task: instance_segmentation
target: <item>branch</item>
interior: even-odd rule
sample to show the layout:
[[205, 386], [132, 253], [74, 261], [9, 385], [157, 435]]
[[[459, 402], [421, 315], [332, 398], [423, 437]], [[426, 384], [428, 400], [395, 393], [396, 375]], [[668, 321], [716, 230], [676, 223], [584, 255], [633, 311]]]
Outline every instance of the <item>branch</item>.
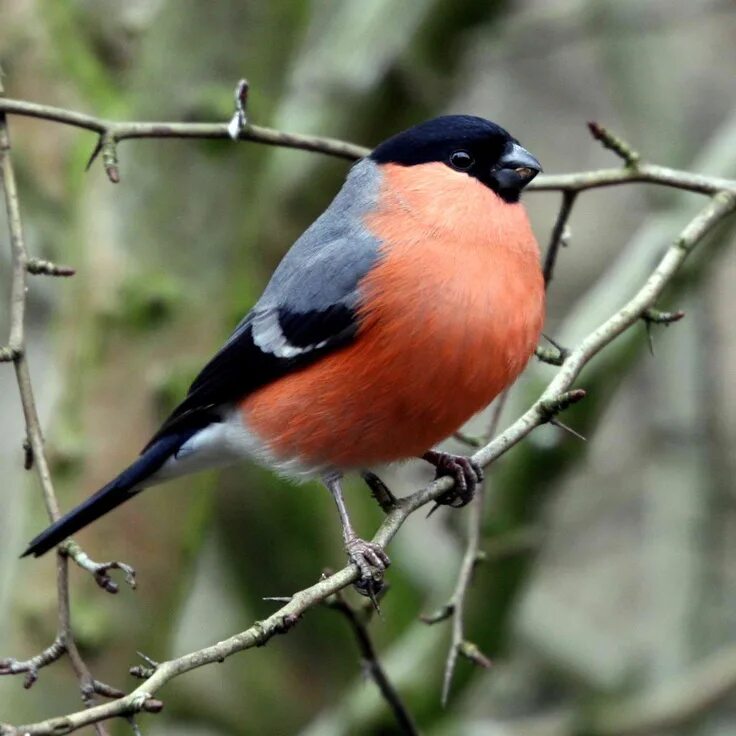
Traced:
[[[12, 274], [10, 304], [10, 333], [7, 347], [2, 357], [13, 363], [24, 415], [27, 435], [26, 464], [31, 457], [40, 481], [46, 509], [52, 521], [60, 517], [59, 505], [54, 491], [44, 447], [44, 441], [33, 392], [25, 346], [25, 320], [28, 273], [50, 273], [52, 264], [29, 258], [24, 240], [16, 179], [11, 156], [11, 146], [5, 114], [0, 110], [0, 181], [2, 185], [9, 229], [12, 264]], [[92, 706], [95, 700], [94, 680], [78, 650], [71, 630], [68, 577], [68, 564], [65, 550], [73, 543], [69, 542], [57, 554], [58, 633], [54, 643], [38, 655], [24, 662], [13, 660], [2, 660], [5, 666], [0, 668], [0, 674], [28, 673], [24, 685], [29, 688], [37, 678], [39, 669], [59, 659], [64, 653], [68, 655], [77, 676], [85, 703]], [[98, 734], [107, 733], [102, 726], [95, 726]], [[0, 74], [0, 100], [4, 92]]]
[[[116, 144], [123, 140], [137, 138], [185, 138], [230, 140], [229, 123], [133, 122], [117, 122], [50, 106], [25, 101], [2, 98], [0, 102], [0, 112], [42, 119], [87, 130], [99, 134], [98, 142], [90, 158], [88, 168], [101, 151], [108, 175], [114, 183], [118, 181]], [[245, 123], [236, 136], [240, 140], [246, 140], [274, 146], [317, 152], [349, 160], [356, 160], [369, 154], [371, 150], [361, 146], [331, 138], [287, 133], [265, 127]]]
[[374, 681], [382, 696], [387, 702], [393, 713], [401, 732], [413, 736], [418, 736], [419, 732], [412, 716], [402, 699], [387, 676], [379, 660], [367, 627], [360, 616], [338, 592], [331, 598], [326, 601], [327, 605], [345, 616], [353, 632], [362, 658], [362, 662], [367, 673]]
[[[200, 123], [111, 121], [68, 110], [21, 100], [0, 98], [0, 112], [41, 119], [76, 127], [96, 133], [101, 137], [98, 146], [101, 150], [104, 136], [110, 146], [122, 140], [137, 138], [158, 138], [229, 139], [228, 123]], [[722, 178], [701, 175], [652, 164], [640, 164], [635, 167], [599, 170], [559, 175], [540, 175], [527, 187], [527, 191], [571, 191], [578, 192], [593, 188], [619, 185], [636, 182], [652, 183], [710, 195], [726, 190], [736, 192], [736, 181]], [[246, 123], [238, 135], [238, 139], [276, 146], [315, 152], [349, 160], [355, 160], [367, 156], [372, 149], [333, 138], [287, 133], [269, 128]]]
[[[736, 194], [730, 191], [717, 194], [688, 224], [673, 244], [667, 249], [656, 268], [636, 294], [620, 309], [572, 349], [560, 369], [535, 403], [502, 433], [478, 451], [472, 459], [486, 467], [522, 440], [537, 427], [549, 421], [551, 412], [563, 406], [578, 394], [570, 388], [588, 362], [623, 332], [638, 322], [645, 311], [653, 306], [692, 248], [724, 218], [736, 210]], [[0, 736], [50, 736], [71, 731], [115, 717], [133, 715], [144, 710], [160, 709], [160, 702], [153, 699], [153, 695], [172, 679], [184, 673], [211, 663], [220, 662], [238, 652], [266, 644], [272, 637], [290, 630], [304, 613], [357, 580], [359, 570], [353, 565], [348, 565], [336, 573], [297, 593], [283, 606], [263, 621], [258, 621], [244, 631], [218, 643], [160, 664], [140, 686], [123, 698], [82, 711], [24, 726], [0, 725]], [[442, 477], [410, 495], [397, 500], [396, 506], [388, 513], [372, 540], [385, 548], [409, 516], [428, 503], [437, 499], [453, 486], [451, 477]]]
[[37, 681], [39, 669], [59, 659], [66, 651], [66, 646], [62, 638], [58, 636], [52, 644], [40, 653], [28, 660], [20, 661], [13, 658], [7, 658], [0, 660], [0, 675], [27, 673], [24, 683], [24, 688], [29, 689]]
[[75, 275], [75, 269], [65, 265], [56, 264], [50, 261], [37, 258], [29, 258], [26, 266], [28, 273], [35, 275], [43, 275], [69, 277]]
[[74, 561], [78, 566], [91, 574], [99, 586], [111, 594], [116, 594], [119, 590], [118, 584], [113, 581], [109, 574], [110, 570], [119, 570], [123, 573], [124, 579], [131, 589], [137, 589], [136, 570], [131, 566], [118, 561], [113, 561], [101, 563], [96, 562], [90, 558], [74, 540], [68, 539], [61, 547], [63, 553]]
[[[443, 608], [452, 619], [451, 641], [445, 665], [441, 698], [442, 706], [446, 705], [457, 660], [461, 654], [480, 666], [489, 667], [491, 662], [481, 654], [476, 646], [466, 640], [464, 630], [465, 608], [465, 599], [475, 570], [480, 561], [480, 546], [482, 535], [482, 529], [490, 474], [487, 474], [479, 491], [468, 520], [468, 535], [465, 552], [461, 564], [456, 585], [451, 598]], [[493, 411], [484, 442], [488, 442], [497, 432], [502, 412], [510, 391], [506, 390], [498, 399]]]
[[[567, 354], [559, 353], [561, 368], [535, 404], [499, 436], [479, 450], [473, 458], [482, 465], [490, 464], [541, 424], [551, 421], [555, 414], [581, 394], [569, 388], [590, 359], [654, 307], [661, 292], [695, 244], [719, 221], [736, 209], [736, 182], [638, 162], [606, 131], [606, 143], [627, 162], [627, 168], [538, 177], [528, 189], [539, 191], [561, 190], [568, 195], [568, 213], [561, 211], [558, 221], [562, 234], [574, 194], [590, 188], [636, 182], [655, 183], [712, 196], [710, 204], [690, 222], [674, 245], [670, 247], [645, 284], [629, 302]], [[13, 258], [13, 277], [11, 291], [11, 326], [9, 344], [0, 350], [0, 359], [14, 363], [25, 416], [30, 448], [50, 516], [57, 519], [59, 511], [48, 470], [27, 367], [23, 330], [25, 306], [26, 273], [33, 267], [23, 244], [15, 181], [10, 160], [4, 113], [32, 116], [97, 132], [99, 140], [94, 156], [101, 152], [109, 178], [117, 180], [117, 142], [130, 138], [228, 138], [226, 123], [200, 123], [114, 122], [56, 108], [0, 97], [0, 151]], [[130, 716], [141, 711], [158, 712], [163, 705], [151, 696], [170, 680], [183, 673], [266, 642], [276, 634], [288, 631], [305, 611], [357, 580], [357, 569], [351, 565], [293, 596], [280, 610], [241, 633], [219, 643], [159, 665], [136, 690], [110, 703], [27, 726], [0, 725], [0, 734], [64, 734], [86, 725], [97, 725], [114, 716]], [[116, 697], [121, 693], [92, 679], [74, 644], [69, 618], [67, 555], [103, 580], [110, 568], [123, 567], [118, 563], [94, 563], [69, 542], [57, 555], [57, 579], [59, 590], [59, 631], [88, 703], [95, 693]], [[348, 159], [364, 157], [370, 150], [334, 139], [289, 134], [243, 123], [238, 139], [317, 152]], [[453, 481], [445, 477], [398, 501], [392, 507], [373, 540], [385, 547], [410, 515], [451, 488]], [[472, 657], [472, 645], [462, 649]]]
[[545, 285], [548, 286], [553, 277], [554, 270], [560, 247], [567, 245], [568, 238], [567, 231], [567, 224], [573, 208], [578, 192], [574, 190], [563, 190], [562, 200], [558, 216], [552, 231], [550, 242], [547, 249], [543, 269], [543, 273]]
[[640, 155], [629, 144], [595, 121], [588, 121], [588, 127], [590, 132], [595, 139], [602, 143], [604, 147], [612, 151], [621, 158], [626, 166], [634, 169], [639, 165], [640, 159]]
[[[491, 662], [474, 643], [465, 638], [465, 602], [475, 569], [482, 555], [480, 548], [489, 477], [488, 473], [469, 518], [468, 534], [465, 551], [454, 590], [450, 598], [437, 615], [422, 619], [428, 623], [435, 623], [448, 618], [452, 619], [451, 643], [445, 664], [441, 696], [441, 705], [446, 706], [455, 669], [460, 655], [477, 665], [486, 668], [490, 667]], [[563, 194], [561, 207], [552, 232], [543, 267], [545, 290], [551, 281], [560, 246], [565, 244], [567, 223], [578, 193], [566, 190]], [[556, 415], [585, 396], [583, 391], [569, 391], [553, 403], [546, 402], [547, 420], [575, 434], [575, 432], [556, 420]], [[570, 354], [551, 340], [553, 350], [538, 347], [535, 352], [538, 358], [551, 364], [561, 366]], [[503, 409], [509, 394], [508, 389], [499, 398], [484, 439], [480, 444], [485, 444], [496, 434]]]

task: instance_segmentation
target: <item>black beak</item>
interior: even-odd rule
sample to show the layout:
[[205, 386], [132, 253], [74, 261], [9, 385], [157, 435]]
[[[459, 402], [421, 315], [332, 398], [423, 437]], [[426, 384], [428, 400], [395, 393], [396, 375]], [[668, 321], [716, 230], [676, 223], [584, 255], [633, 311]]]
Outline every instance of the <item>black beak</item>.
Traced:
[[531, 153], [517, 143], [509, 143], [491, 174], [501, 192], [520, 192], [542, 169], [541, 164]]

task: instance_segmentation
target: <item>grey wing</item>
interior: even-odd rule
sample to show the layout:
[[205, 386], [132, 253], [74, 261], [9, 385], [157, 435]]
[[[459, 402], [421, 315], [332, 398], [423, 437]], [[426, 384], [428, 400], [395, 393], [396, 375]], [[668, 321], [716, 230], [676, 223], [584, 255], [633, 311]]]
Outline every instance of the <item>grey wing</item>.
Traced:
[[375, 205], [379, 175], [372, 162], [364, 160], [354, 166], [344, 186], [330, 206], [296, 242], [278, 266], [259, 301], [240, 323], [225, 344], [194, 380], [185, 399], [172, 413], [148, 445], [167, 433], [186, 427], [205, 425], [219, 420], [218, 409], [224, 404], [240, 400], [256, 389], [349, 342], [358, 329], [357, 312], [360, 305], [359, 283], [380, 257], [380, 242], [364, 227], [364, 213]]

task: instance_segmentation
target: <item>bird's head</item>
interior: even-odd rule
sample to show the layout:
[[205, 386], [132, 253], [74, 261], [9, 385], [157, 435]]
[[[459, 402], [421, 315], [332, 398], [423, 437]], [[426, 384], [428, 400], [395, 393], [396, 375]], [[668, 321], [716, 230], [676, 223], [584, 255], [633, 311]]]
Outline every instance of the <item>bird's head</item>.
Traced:
[[479, 117], [466, 115], [449, 115], [435, 118], [417, 125], [393, 136], [377, 146], [369, 157], [378, 164], [396, 164], [402, 166], [416, 166], [439, 163], [445, 165], [460, 176], [467, 176], [475, 178], [509, 203], [517, 202], [522, 190], [542, 169], [538, 160], [504, 129], [494, 123]]

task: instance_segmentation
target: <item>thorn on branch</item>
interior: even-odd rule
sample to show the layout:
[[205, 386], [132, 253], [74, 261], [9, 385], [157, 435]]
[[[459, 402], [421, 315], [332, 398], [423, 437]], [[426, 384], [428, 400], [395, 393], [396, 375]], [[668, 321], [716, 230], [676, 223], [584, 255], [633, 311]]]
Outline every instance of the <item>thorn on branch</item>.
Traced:
[[146, 680], [153, 676], [156, 670], [149, 668], [145, 667], [141, 665], [134, 665], [129, 668], [129, 674], [137, 679]]
[[301, 614], [287, 614], [282, 617], [272, 633], [277, 634], [283, 634], [287, 633], [297, 624], [301, 617]]
[[645, 324], [648, 345], [650, 354], [654, 356], [655, 354], [652, 330], [652, 325], [659, 324], [666, 326], [680, 320], [685, 316], [685, 312], [680, 310], [673, 312], [662, 311], [652, 308], [648, 308], [643, 312], [641, 317]]
[[33, 468], [34, 460], [34, 456], [32, 446], [29, 440], [25, 439], [22, 446], [24, 453], [24, 469], [28, 471]]
[[132, 666], [129, 670], [129, 674], [139, 679], [145, 680], [153, 676], [160, 664], [160, 663], [154, 660], [138, 650], [137, 654], [148, 666], [146, 667], [139, 665]]
[[454, 439], [473, 448], [480, 448], [484, 443], [482, 438], [468, 435], [461, 431], [456, 431], [453, 435]]
[[560, 349], [556, 347], [548, 347], [538, 346], [535, 350], [536, 357], [542, 362], [556, 366], [561, 366], [569, 355], [569, 351]]
[[648, 323], [669, 325], [682, 319], [685, 315], [684, 311], [680, 310], [672, 312], [662, 311], [652, 308], [650, 308], [645, 310], [642, 316], [643, 320]]
[[588, 127], [593, 137], [600, 142], [606, 148], [613, 152], [622, 159], [627, 167], [636, 168], [640, 161], [640, 155], [627, 143], [615, 135], [606, 128], [595, 121], [588, 121]]
[[463, 640], [459, 645], [458, 650], [461, 655], [476, 665], [487, 669], [492, 666], [492, 661], [484, 654], [482, 652], [476, 644], [467, 640]]
[[545, 333], [542, 333], [542, 337], [561, 353], [565, 358], [569, 356], [570, 350], [565, 347], [559, 342]]
[[398, 504], [398, 500], [384, 482], [375, 474], [369, 471], [363, 471], [362, 476], [363, 479], [370, 489], [372, 497], [375, 499], [383, 511], [387, 514], [394, 510]]
[[11, 675], [25, 673], [26, 675], [23, 686], [26, 689], [31, 688], [38, 678], [40, 669], [58, 660], [66, 651], [66, 646], [61, 636], [58, 636], [53, 643], [39, 654], [25, 661], [20, 661], [13, 658], [0, 659], [0, 675]]
[[84, 171], [88, 171], [100, 153], [102, 154], [103, 165], [109, 180], [113, 183], [119, 183], [120, 179], [118, 164], [117, 149], [117, 142], [114, 136], [111, 132], [107, 131], [100, 135], [96, 145], [91, 154]]
[[78, 566], [92, 574], [97, 584], [112, 595], [118, 593], [120, 587], [112, 579], [108, 573], [112, 570], [119, 570], [123, 572], [125, 581], [132, 589], [137, 589], [136, 570], [131, 566], [118, 561], [113, 561], [101, 563], [96, 562], [89, 557], [75, 541], [69, 540], [63, 545], [63, 552], [75, 562]]
[[158, 713], [162, 711], [164, 706], [163, 702], [154, 698], [148, 693], [142, 692], [134, 697], [131, 703], [134, 712], [144, 711], [150, 713]]
[[0, 362], [13, 362], [19, 359], [22, 355], [22, 350], [17, 348], [12, 348], [8, 346], [3, 346], [5, 347], [0, 347]]
[[556, 415], [564, 411], [572, 405], [582, 400], [586, 395], [586, 391], [582, 389], [572, 389], [561, 394], [555, 398], [546, 400], [540, 403], [539, 408], [545, 422], [549, 422], [556, 417]]
[[587, 442], [587, 438], [569, 426], [565, 424], [558, 419], [554, 418], [550, 419], [548, 423], [565, 431], [583, 442]]
[[26, 268], [29, 273], [35, 275], [44, 275], [66, 277], [74, 276], [76, 272], [75, 269], [69, 266], [54, 263], [50, 261], [37, 258], [31, 258], [27, 261]]
[[119, 689], [97, 680], [93, 680], [92, 685], [92, 690], [94, 693], [110, 699], [117, 699], [125, 697], [126, 693]]
[[447, 603], [435, 611], [429, 614], [420, 614], [419, 619], [424, 623], [428, 625], [433, 625], [449, 619], [453, 614], [455, 610], [455, 606], [451, 603]]
[[227, 127], [228, 133], [233, 140], [237, 141], [240, 135], [247, 125], [247, 114], [246, 112], [249, 88], [249, 84], [246, 79], [241, 79], [236, 86], [234, 95], [235, 101], [235, 111]]

